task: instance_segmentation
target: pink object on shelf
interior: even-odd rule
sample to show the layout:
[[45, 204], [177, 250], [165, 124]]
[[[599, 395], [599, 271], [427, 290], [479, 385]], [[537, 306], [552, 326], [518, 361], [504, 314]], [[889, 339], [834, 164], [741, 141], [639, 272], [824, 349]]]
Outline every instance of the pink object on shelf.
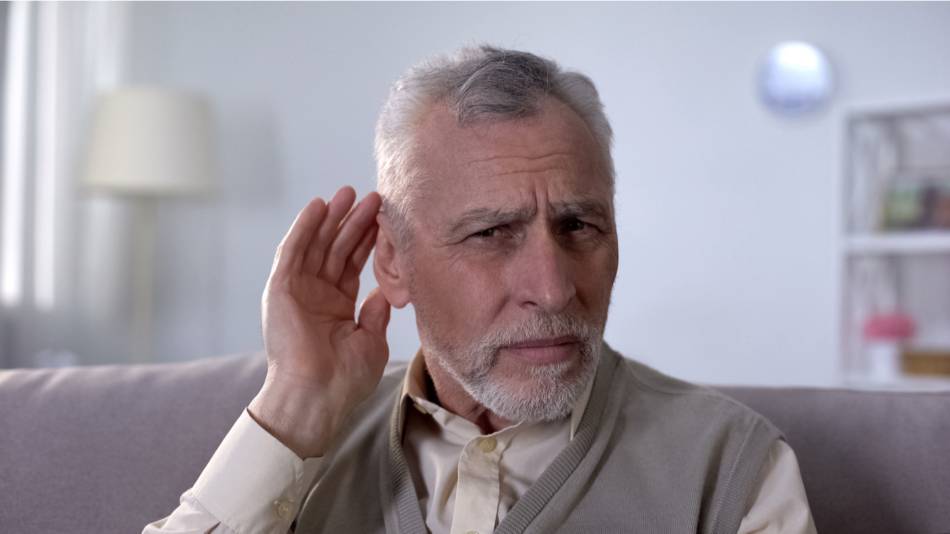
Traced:
[[905, 339], [913, 336], [915, 329], [915, 324], [912, 318], [905, 314], [897, 312], [888, 314], [879, 314], [871, 316], [864, 322], [863, 335], [866, 340], [884, 341], [888, 340], [895, 341]]

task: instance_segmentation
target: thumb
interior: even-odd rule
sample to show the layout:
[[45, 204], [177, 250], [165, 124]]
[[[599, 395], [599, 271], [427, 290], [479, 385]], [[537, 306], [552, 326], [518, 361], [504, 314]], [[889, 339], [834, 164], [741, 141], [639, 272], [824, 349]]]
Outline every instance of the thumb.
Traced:
[[367, 331], [385, 338], [386, 330], [390, 317], [390, 313], [391, 307], [380, 288], [378, 287], [371, 291], [360, 307], [358, 318], [358, 323], [360, 328], [365, 328]]

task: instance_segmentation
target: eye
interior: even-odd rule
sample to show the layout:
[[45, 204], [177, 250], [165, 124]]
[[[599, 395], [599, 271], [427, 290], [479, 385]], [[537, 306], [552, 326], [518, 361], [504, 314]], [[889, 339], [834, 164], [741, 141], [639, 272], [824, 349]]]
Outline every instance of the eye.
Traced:
[[498, 226], [494, 226], [480, 231], [473, 234], [469, 237], [482, 238], [490, 238], [495, 237], [502, 228]]
[[589, 228], [591, 226], [585, 222], [575, 218], [564, 221], [561, 228], [562, 232], [567, 233], [571, 233], [581, 231]]
[[519, 233], [518, 227], [510, 224], [498, 224], [470, 234], [466, 239], [476, 243], [489, 244], [493, 246], [498, 245], [498, 246], [511, 244], [517, 237]]

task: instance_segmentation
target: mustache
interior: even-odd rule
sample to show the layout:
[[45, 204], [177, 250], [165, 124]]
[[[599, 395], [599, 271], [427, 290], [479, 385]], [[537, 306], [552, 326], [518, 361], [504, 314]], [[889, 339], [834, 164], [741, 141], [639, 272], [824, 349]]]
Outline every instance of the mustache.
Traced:
[[496, 350], [509, 345], [544, 339], [548, 339], [565, 337], [574, 338], [579, 342], [586, 344], [590, 342], [599, 335], [600, 329], [589, 321], [572, 314], [564, 313], [552, 314], [543, 312], [539, 312], [517, 324], [507, 326], [486, 335], [479, 344], [483, 347]]

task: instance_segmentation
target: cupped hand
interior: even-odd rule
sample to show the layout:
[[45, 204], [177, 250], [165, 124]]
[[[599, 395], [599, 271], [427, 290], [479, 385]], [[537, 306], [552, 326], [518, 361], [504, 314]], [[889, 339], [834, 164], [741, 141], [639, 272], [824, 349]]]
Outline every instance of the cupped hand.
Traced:
[[262, 300], [262, 320], [265, 351], [267, 355], [267, 374], [264, 385], [249, 407], [251, 417], [302, 458], [322, 455], [347, 415], [373, 392], [380, 380], [388, 358], [386, 335], [390, 306], [378, 288], [371, 292], [355, 317], [360, 274], [375, 243], [377, 229], [376, 218], [382, 201], [377, 193], [371, 193], [354, 207], [355, 193], [351, 187], [343, 187], [328, 204], [316, 197], [300, 212], [278, 248]]

